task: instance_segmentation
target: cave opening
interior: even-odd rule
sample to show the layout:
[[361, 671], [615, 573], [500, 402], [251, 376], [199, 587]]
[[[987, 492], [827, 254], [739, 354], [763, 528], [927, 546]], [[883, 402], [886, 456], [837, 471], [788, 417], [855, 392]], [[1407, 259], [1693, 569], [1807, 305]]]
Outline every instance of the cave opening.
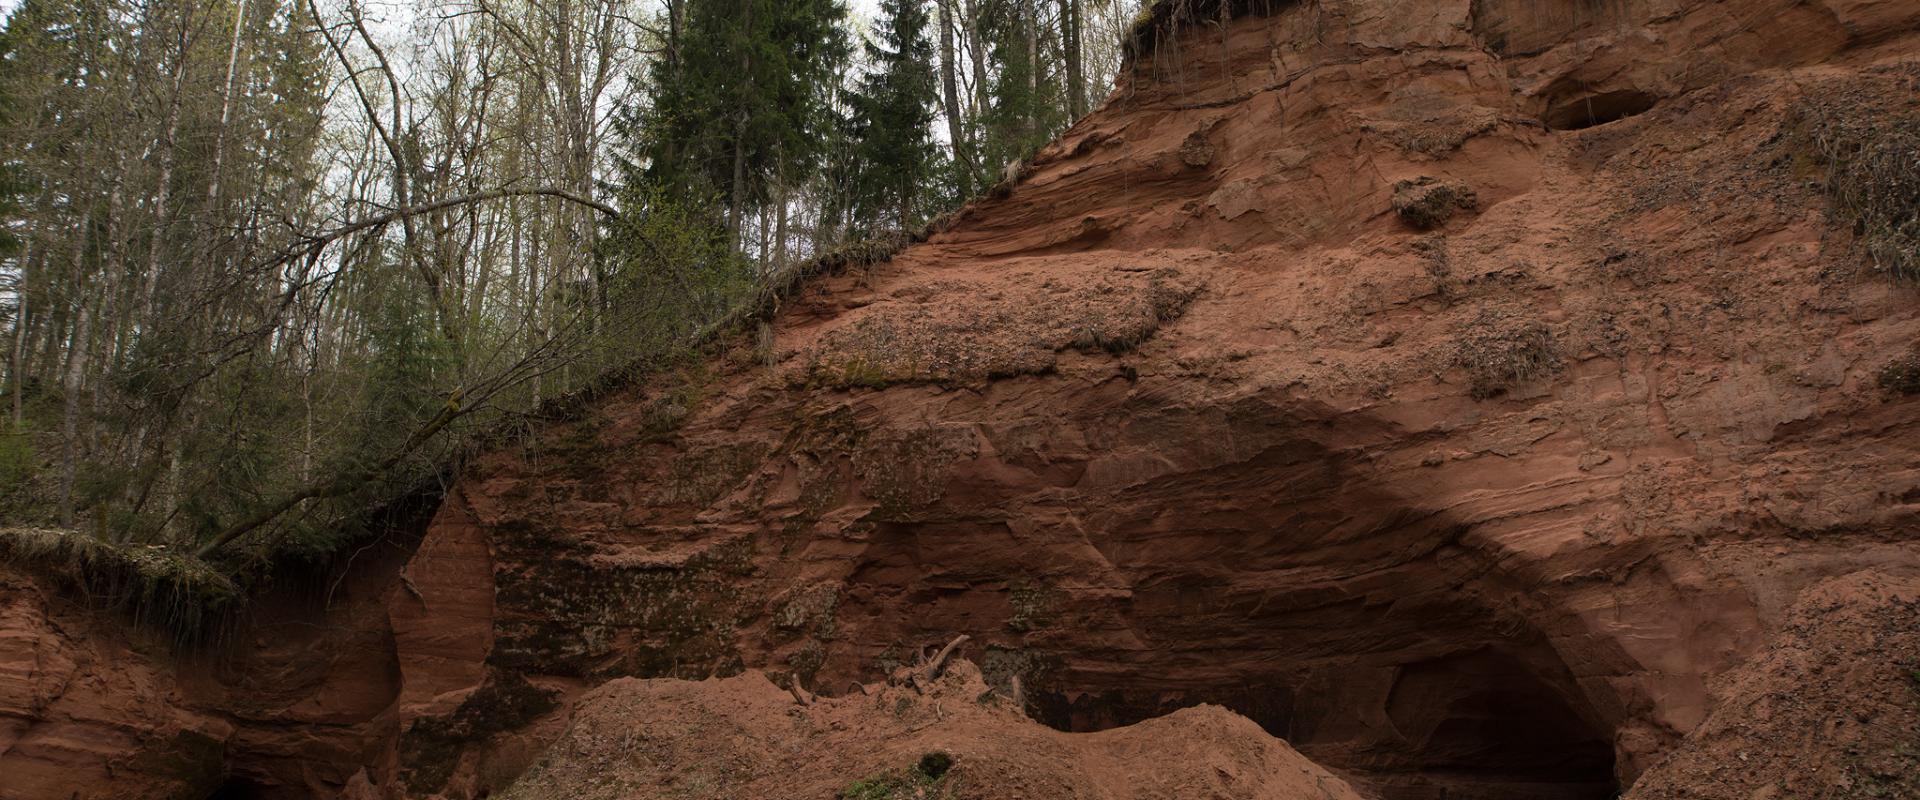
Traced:
[[1572, 131], [1595, 127], [1644, 113], [1653, 108], [1659, 99], [1653, 95], [1632, 89], [1597, 93], [1579, 93], [1550, 101], [1542, 120], [1551, 130]]
[[1383, 774], [1378, 780], [1383, 796], [1426, 797], [1436, 788], [1444, 790], [1444, 796], [1490, 800], [1541, 798], [1545, 800], [1604, 800], [1618, 795], [1612, 738], [1578, 709], [1583, 703], [1570, 683], [1545, 678], [1522, 657], [1490, 647], [1399, 665], [1384, 707], [1393, 731], [1417, 754], [1417, 768], [1403, 775]]
[[1029, 697], [1034, 718], [1061, 731], [1084, 732], [1128, 725], [1198, 703], [1216, 703], [1247, 717], [1319, 763], [1338, 769], [1381, 800], [1609, 800], [1619, 795], [1611, 733], [1594, 719], [1572, 682], [1541, 666], [1538, 652], [1482, 646], [1437, 657], [1384, 666], [1330, 667], [1296, 684], [1283, 676], [1253, 676], [1234, 687], [1193, 687], [1178, 690], [1110, 688], [1096, 692], [1042, 690]]
[[242, 776], [230, 775], [207, 796], [206, 800], [264, 800], [272, 794], [262, 785]]
[[[1009, 527], [966, 522], [914, 523], [876, 529], [839, 613], [847, 621], [863, 606], [913, 609], [918, 631], [980, 630], [986, 651], [979, 662], [989, 684], [1024, 697], [1030, 717], [1057, 730], [1086, 733], [1130, 725], [1204, 703], [1230, 709], [1380, 800], [1609, 800], [1617, 796], [1615, 733], [1629, 704], [1609, 677], [1614, 666], [1589, 646], [1580, 620], [1537, 599], [1531, 577], [1506, 571], [1497, 550], [1483, 546], [1473, 525], [1407, 500], [1349, 468], [1351, 455], [1306, 438], [1281, 434], [1253, 454], [1219, 467], [1162, 479], [1131, 495], [1123, 513], [1082, 531], [1099, 556], [1100, 591], [1017, 589], [1026, 561], [1008, 556], [1033, 551]], [[1261, 406], [1244, 414], [1262, 427], [1294, 416]], [[1158, 438], [1180, 430], [1181, 421], [1159, 423]], [[1004, 631], [984, 631], [980, 620], [1007, 620]]]

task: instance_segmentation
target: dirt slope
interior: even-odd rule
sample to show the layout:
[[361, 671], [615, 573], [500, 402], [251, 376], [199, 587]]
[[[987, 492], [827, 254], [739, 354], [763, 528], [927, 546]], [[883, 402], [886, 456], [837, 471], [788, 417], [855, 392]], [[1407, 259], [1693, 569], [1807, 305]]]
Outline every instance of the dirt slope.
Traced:
[[[1828, 776], [1900, 763], [1897, 681], [1878, 671], [1829, 685], [1802, 706], [1755, 702], [1797, 671], [1794, 652], [1842, 659], [1858, 642], [1796, 634], [1795, 603], [1833, 603], [1835, 619], [1898, 619], [1879, 591], [1832, 591], [1834, 578], [1896, 588], [1920, 573], [1920, 401], [1878, 382], [1920, 342], [1916, 290], [1867, 268], [1826, 203], [1824, 155], [1806, 133], [1819, 109], [1870, 129], [1901, 130], [1920, 91], [1920, 4], [1904, 0], [1330, 0], [1273, 2], [1160, 37], [1103, 106], [1039, 155], [1020, 181], [890, 263], [817, 282], [779, 310], [766, 350], [747, 345], [703, 369], [657, 378], [473, 463], [386, 592], [373, 634], [389, 636], [382, 711], [333, 714], [323, 691], [278, 719], [330, 719], [365, 734], [369, 754], [301, 766], [274, 748], [229, 748], [222, 762], [266, 796], [351, 786], [357, 796], [477, 797], [510, 786], [577, 717], [609, 723], [704, 689], [618, 677], [703, 679], [757, 670], [832, 697], [886, 674], [924, 647], [965, 632], [987, 682], [1008, 692], [1017, 676], [1036, 718], [1063, 731], [1099, 731], [1210, 703], [1236, 712], [1373, 797], [1600, 798], [1742, 791], [1729, 752]], [[1782, 720], [1871, 729], [1859, 737], [1766, 737]], [[1857, 689], [1893, 729], [1832, 718]], [[879, 755], [822, 770], [891, 768], [913, 753], [851, 738]], [[1886, 796], [1864, 778], [1837, 796]], [[1254, 737], [1231, 753], [1284, 753]], [[749, 723], [746, 742], [784, 735]]]
[[959, 660], [925, 690], [876, 684], [850, 695], [798, 707], [793, 696], [757, 672], [706, 681], [616, 679], [583, 696], [569, 726], [542, 760], [501, 797], [513, 800], [784, 797], [796, 800], [940, 798], [1099, 800], [1184, 800], [1188, 798], [1238, 798], [1266, 800], [1361, 800], [1347, 785], [1239, 716], [1215, 706], [1194, 707], [1128, 727], [1087, 734], [1061, 733], [1031, 721], [985, 684], [973, 663]]
[[1636, 783], [1628, 798], [1650, 800], [1819, 797], [1920, 798], [1920, 579], [1857, 574], [1821, 582], [1805, 592], [1790, 614], [1781, 637], [1760, 656], [1722, 678], [1718, 693], [1724, 698], [1712, 714], [1663, 763]]

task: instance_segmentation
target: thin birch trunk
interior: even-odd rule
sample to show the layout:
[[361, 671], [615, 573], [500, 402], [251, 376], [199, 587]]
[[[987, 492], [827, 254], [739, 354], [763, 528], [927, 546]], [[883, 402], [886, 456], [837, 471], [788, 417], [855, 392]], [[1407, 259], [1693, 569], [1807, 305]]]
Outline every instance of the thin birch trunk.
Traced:
[[208, 192], [209, 208], [216, 207], [220, 198], [227, 134], [231, 119], [233, 103], [233, 89], [239, 58], [244, 24], [248, 0], [237, 0], [228, 62], [222, 92], [222, 110], [217, 131], [211, 178]]

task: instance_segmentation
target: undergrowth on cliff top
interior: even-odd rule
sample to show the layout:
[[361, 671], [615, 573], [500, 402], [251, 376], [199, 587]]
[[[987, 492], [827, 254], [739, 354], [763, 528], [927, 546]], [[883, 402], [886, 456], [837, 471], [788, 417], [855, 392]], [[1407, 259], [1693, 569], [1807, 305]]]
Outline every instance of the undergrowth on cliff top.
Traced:
[[199, 637], [225, 611], [236, 606], [242, 595], [237, 584], [223, 572], [192, 555], [159, 547], [113, 544], [87, 535], [51, 529], [0, 528], [0, 561], [37, 568], [87, 597], [130, 612], [138, 622], [171, 632], [179, 641]]
[[1797, 109], [1800, 124], [1826, 171], [1825, 186], [1839, 217], [1851, 226], [1862, 251], [1873, 268], [1907, 281], [1920, 281], [1920, 65], [1907, 64], [1817, 88], [1800, 99]]
[[[26, 526], [0, 528], [0, 561], [43, 577], [93, 605], [125, 613], [139, 625], [164, 633], [180, 644], [201, 640], [245, 603], [247, 590], [291, 558], [319, 568], [344, 545], [364, 541], [374, 534], [376, 511], [339, 528], [318, 545], [301, 550], [290, 548], [286, 537], [272, 537], [265, 547], [209, 559], [183, 548], [135, 541], [124, 542], [94, 531]], [[932, 227], [914, 235], [853, 241], [773, 276], [697, 336], [694, 343], [674, 357], [637, 360], [619, 369], [607, 370], [570, 393], [550, 399], [532, 411], [503, 418], [493, 429], [473, 434], [470, 447], [498, 446], [542, 423], [577, 418], [589, 405], [615, 390], [662, 370], [706, 363], [755, 322], [771, 317], [781, 304], [817, 276], [870, 266], [890, 259], [899, 249], [930, 234]], [[26, 480], [13, 475], [27, 470], [7, 447], [19, 438], [0, 435], [0, 508], [6, 507], [8, 486]], [[676, 427], [688, 410], [684, 409], [648, 423]], [[670, 399], [683, 404], [694, 402], [683, 390]], [[406, 504], [409, 493], [394, 505]]]
[[1233, 18], [1253, 14], [1268, 15], [1295, 4], [1297, 0], [1152, 0], [1143, 4], [1130, 26], [1124, 42], [1125, 55], [1132, 61], [1155, 54], [1161, 44], [1175, 38], [1190, 29], [1224, 22]]

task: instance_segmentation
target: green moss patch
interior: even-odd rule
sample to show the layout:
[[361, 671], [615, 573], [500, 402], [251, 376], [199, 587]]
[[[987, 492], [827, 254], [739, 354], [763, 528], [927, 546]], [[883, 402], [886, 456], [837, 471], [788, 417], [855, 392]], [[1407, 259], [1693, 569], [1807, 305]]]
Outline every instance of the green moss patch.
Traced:
[[479, 689], [470, 694], [449, 716], [417, 718], [401, 737], [400, 754], [408, 788], [414, 794], [432, 794], [443, 788], [453, 771], [465, 746], [497, 733], [518, 729], [556, 708], [555, 692], [533, 686], [516, 672], [493, 670]]
[[953, 773], [954, 757], [943, 751], [932, 751], [923, 755], [912, 767], [889, 771], [851, 783], [835, 796], [840, 800], [911, 800], [944, 796], [943, 787]]

